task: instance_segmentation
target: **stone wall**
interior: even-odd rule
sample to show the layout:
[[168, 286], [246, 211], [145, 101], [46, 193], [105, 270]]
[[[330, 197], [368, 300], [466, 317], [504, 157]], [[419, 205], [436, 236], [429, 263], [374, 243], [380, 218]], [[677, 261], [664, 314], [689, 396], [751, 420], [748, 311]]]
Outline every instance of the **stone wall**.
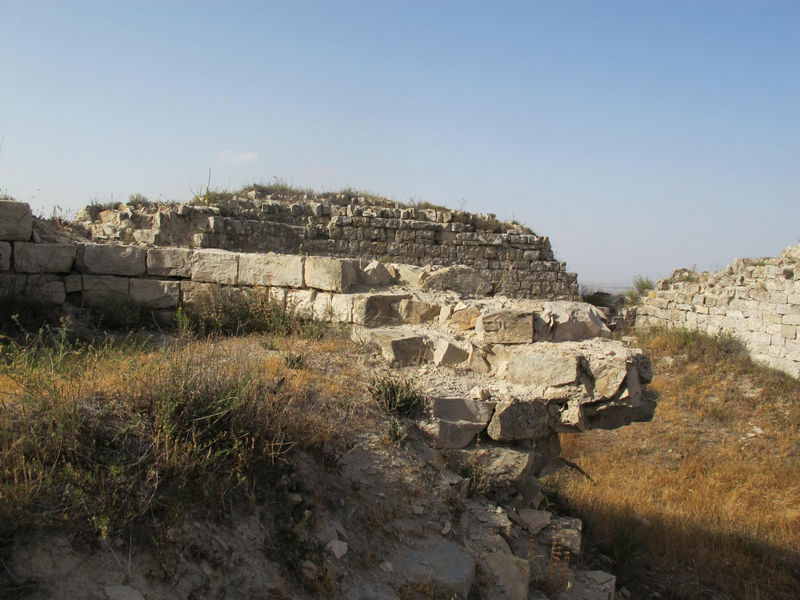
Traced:
[[381, 260], [414, 265], [447, 266], [457, 264], [473, 267], [492, 283], [496, 292], [513, 298], [578, 299], [577, 275], [566, 271], [566, 264], [556, 260], [547, 237], [537, 235], [522, 226], [500, 222], [494, 216], [447, 210], [425, 209], [387, 204], [377, 205], [364, 198], [320, 198], [294, 202], [257, 197], [252, 192], [249, 198], [235, 198], [210, 207], [198, 204], [147, 206], [138, 208], [122, 205], [113, 210], [95, 211], [84, 209], [78, 219], [90, 230], [93, 240], [153, 246], [174, 246], [222, 249], [243, 252], [272, 252]]
[[637, 310], [636, 327], [655, 326], [678, 327], [714, 334], [723, 333], [733, 334], [744, 342], [754, 359], [783, 371], [795, 377], [800, 377], [800, 245], [786, 248], [778, 258], [737, 259], [723, 272], [697, 273], [684, 269], [677, 269], [669, 279], [660, 281]]

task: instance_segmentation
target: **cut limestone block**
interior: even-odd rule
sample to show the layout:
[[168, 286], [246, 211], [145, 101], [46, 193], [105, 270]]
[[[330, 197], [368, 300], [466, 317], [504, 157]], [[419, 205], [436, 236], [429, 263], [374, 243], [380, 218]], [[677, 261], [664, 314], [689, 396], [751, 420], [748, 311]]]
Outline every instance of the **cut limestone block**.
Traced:
[[327, 291], [342, 293], [348, 291], [357, 281], [357, 275], [355, 267], [352, 261], [320, 256], [310, 256], [306, 258], [304, 271], [306, 287]]
[[38, 244], [27, 242], [14, 242], [14, 267], [17, 272], [36, 273], [68, 273], [72, 268], [77, 252], [75, 244], [65, 243], [42, 243]]
[[483, 313], [477, 318], [475, 329], [479, 336], [484, 342], [506, 344], [513, 344], [532, 343], [534, 339], [534, 328], [533, 313], [520, 310], [499, 310], [487, 313]]
[[189, 278], [191, 275], [191, 261], [193, 250], [188, 248], [177, 248], [170, 247], [166, 248], [152, 248], [147, 251], [147, 274], [162, 277], [174, 277]]
[[63, 278], [57, 275], [45, 274], [28, 275], [24, 295], [39, 302], [47, 304], [63, 304], [66, 298]]
[[27, 275], [8, 272], [0, 272], [0, 297], [18, 296], [24, 293], [25, 288], [27, 281]]
[[314, 307], [314, 303], [317, 293], [315, 290], [307, 290], [289, 289], [286, 294], [286, 304], [287, 310], [295, 316], [302, 319], [313, 319], [315, 314]]
[[401, 300], [397, 305], [397, 312], [403, 322], [409, 324], [418, 324], [429, 321], [439, 315], [441, 310], [440, 306], [431, 304], [417, 299], [410, 298]]
[[247, 285], [263, 285], [296, 288], [304, 288], [304, 269], [305, 257], [297, 255], [244, 253], [239, 256], [239, 283]]
[[428, 340], [424, 337], [410, 330], [402, 328], [387, 328], [385, 329], [366, 329], [353, 332], [354, 337], [360, 341], [371, 341], [377, 343], [385, 360], [392, 365], [399, 366], [417, 365], [430, 360], [432, 354]]
[[8, 242], [0, 241], [0, 271], [6, 271], [10, 269], [11, 261], [11, 244]]
[[200, 282], [188, 281], [184, 280], [179, 282], [180, 286], [182, 301], [185, 304], [194, 304], [201, 298], [210, 296], [214, 291], [220, 287], [216, 284]]
[[130, 300], [129, 291], [130, 283], [130, 279], [126, 277], [87, 275], [83, 275], [83, 302], [89, 306], [106, 306]]
[[545, 400], [520, 400], [516, 397], [501, 401], [496, 407], [492, 419], [487, 428], [487, 433], [493, 440], [505, 442], [519, 440], [528, 440], [547, 437], [552, 434], [549, 424], [550, 415]]
[[432, 421], [423, 421], [418, 423], [419, 427], [431, 437], [431, 443], [434, 448], [447, 449], [460, 449], [465, 447], [472, 443], [477, 435], [485, 428], [485, 424], [476, 423], [467, 421], [456, 421], [434, 420]]
[[86, 244], [82, 247], [79, 246], [76, 264], [80, 272], [100, 275], [124, 275], [135, 276], [144, 274], [146, 270], [146, 260], [147, 250], [134, 246], [109, 245], [101, 244]]
[[429, 269], [413, 265], [401, 264], [394, 264], [390, 266], [396, 271], [398, 279], [402, 284], [413, 287], [420, 287], [430, 273]]
[[7, 200], [0, 200], [0, 240], [7, 241], [26, 241], [31, 238], [33, 221], [30, 207], [28, 203], [19, 202]]
[[130, 298], [135, 302], [151, 308], [174, 308], [178, 306], [180, 298], [180, 282], [174, 281], [164, 281], [132, 278], [130, 282]]
[[561, 348], [555, 344], [544, 344], [544, 343], [509, 347], [499, 344], [492, 345], [488, 359], [497, 377], [513, 382], [541, 389], [572, 384], [580, 382], [580, 356], [577, 351]]
[[191, 277], [193, 281], [235, 285], [238, 281], [238, 266], [239, 254], [227, 251], [214, 249], [202, 249], [193, 251], [191, 262]]
[[367, 327], [377, 327], [400, 324], [402, 322], [396, 308], [401, 300], [408, 299], [411, 295], [385, 294], [358, 294], [353, 296], [353, 303], [352, 322]]
[[353, 295], [337, 294], [333, 294], [331, 301], [331, 317], [333, 322], [346, 323], [352, 323], [353, 307]]

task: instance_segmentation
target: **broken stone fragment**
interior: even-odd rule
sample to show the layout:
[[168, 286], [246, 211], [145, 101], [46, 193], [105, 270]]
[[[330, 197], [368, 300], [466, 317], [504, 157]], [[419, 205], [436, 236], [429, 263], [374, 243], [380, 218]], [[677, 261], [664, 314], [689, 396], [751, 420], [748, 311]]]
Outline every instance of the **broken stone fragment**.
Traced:
[[479, 316], [480, 318], [481, 312], [477, 308], [471, 307], [467, 307], [454, 310], [449, 320], [449, 325], [456, 330], [465, 331], [475, 329]]
[[403, 323], [412, 324], [420, 324], [431, 320], [440, 314], [441, 309], [439, 305], [436, 305], [412, 298], [408, 298], [400, 301], [397, 305], [397, 312]]
[[611, 333], [606, 325], [604, 316], [596, 307], [584, 302], [555, 301], [544, 303], [542, 312], [536, 318], [536, 340], [557, 342], [586, 340], [598, 337], [611, 338]]
[[474, 327], [480, 339], [487, 343], [514, 344], [533, 343], [534, 337], [533, 312], [506, 309], [481, 314], [477, 319]]
[[373, 286], [387, 285], [393, 281], [393, 277], [382, 263], [376, 260], [371, 262], [359, 272], [359, 278], [361, 282], [366, 285]]
[[438, 339], [435, 344], [433, 354], [433, 361], [436, 366], [453, 366], [465, 362], [469, 357], [469, 353], [458, 346], [445, 339]]

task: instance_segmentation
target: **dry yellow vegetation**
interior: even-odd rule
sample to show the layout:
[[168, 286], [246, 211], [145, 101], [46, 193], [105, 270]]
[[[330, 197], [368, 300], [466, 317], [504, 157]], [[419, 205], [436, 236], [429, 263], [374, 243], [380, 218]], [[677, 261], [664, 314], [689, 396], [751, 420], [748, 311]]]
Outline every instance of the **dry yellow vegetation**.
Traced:
[[651, 388], [659, 397], [654, 421], [610, 432], [594, 431], [578, 436], [562, 436], [565, 457], [576, 462], [592, 476], [594, 483], [575, 472], [559, 472], [546, 481], [552, 499], [584, 519], [590, 545], [614, 559], [621, 582], [637, 597], [648, 597], [653, 590], [668, 598], [797, 598], [800, 588], [800, 382], [775, 371], [753, 364], [736, 340], [674, 330], [657, 330], [639, 334], [639, 342], [654, 362], [655, 376]]

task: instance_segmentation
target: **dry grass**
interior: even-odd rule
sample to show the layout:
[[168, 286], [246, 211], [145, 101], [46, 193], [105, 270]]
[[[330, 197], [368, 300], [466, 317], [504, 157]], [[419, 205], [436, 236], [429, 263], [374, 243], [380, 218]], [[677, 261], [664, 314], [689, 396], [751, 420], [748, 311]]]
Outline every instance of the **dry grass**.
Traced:
[[[22, 345], [5, 339], [0, 351], [0, 519], [5, 533], [24, 526], [59, 525], [90, 536], [98, 533], [105, 537], [128, 531], [156, 535], [159, 529], [183, 516], [215, 516], [235, 506], [246, 507], [269, 495], [295, 447], [312, 449], [345, 444], [350, 433], [362, 430], [377, 413], [367, 397], [362, 375], [353, 367], [335, 370], [314, 368], [315, 358], [288, 366], [283, 353], [271, 350], [275, 341], [263, 336], [201, 340], [186, 338], [161, 348], [110, 341], [97, 346], [80, 345], [45, 330]], [[318, 343], [329, 349], [334, 342], [280, 337], [298, 356], [313, 357]]]
[[750, 598], [795, 598], [800, 585], [800, 382], [771, 370], [754, 365], [733, 338], [714, 338], [675, 330], [651, 332], [640, 336], [641, 345], [654, 361], [656, 376], [651, 387], [660, 396], [656, 415], [651, 423], [635, 425], [612, 432], [595, 431], [579, 436], [564, 436], [565, 456], [578, 462], [597, 481], [594, 485], [578, 474], [561, 472], [546, 481], [552, 496], [584, 520], [592, 542], [616, 561], [621, 583], [643, 595], [653, 589], [674, 598], [719, 597]]

